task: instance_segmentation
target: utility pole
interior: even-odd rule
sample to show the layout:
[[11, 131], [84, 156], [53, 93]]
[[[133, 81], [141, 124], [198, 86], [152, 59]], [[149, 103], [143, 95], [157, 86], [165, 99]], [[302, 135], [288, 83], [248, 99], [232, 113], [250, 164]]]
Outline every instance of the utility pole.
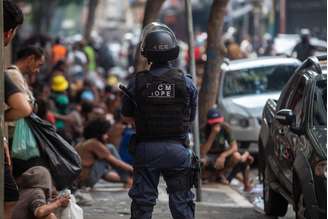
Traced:
[[280, 0], [280, 6], [279, 4], [280, 10], [280, 28], [279, 33], [285, 33], [286, 31], [286, 0]]
[[0, 195], [0, 217], [3, 218], [4, 214], [4, 208], [3, 210], [4, 202], [4, 151], [4, 101], [4, 57], [3, 53], [4, 51], [3, 28], [3, 1], [0, 1], [0, 53], [0, 105], [1, 103], [0, 112]]
[[[185, 8], [187, 20], [188, 37], [188, 41], [189, 63], [189, 70], [192, 75], [193, 81], [195, 85], [197, 82], [196, 70], [195, 66], [194, 45], [194, 40], [193, 23], [192, 10], [191, 1], [189, 0], [185, 0]], [[198, 108], [199, 107], [197, 107], [195, 120], [193, 124], [193, 132], [194, 148], [193, 148], [195, 153], [199, 158], [200, 156], [200, 151], [199, 130]], [[199, 202], [202, 200], [201, 191], [201, 173], [200, 176], [198, 180], [198, 186], [196, 189], [196, 201]]]

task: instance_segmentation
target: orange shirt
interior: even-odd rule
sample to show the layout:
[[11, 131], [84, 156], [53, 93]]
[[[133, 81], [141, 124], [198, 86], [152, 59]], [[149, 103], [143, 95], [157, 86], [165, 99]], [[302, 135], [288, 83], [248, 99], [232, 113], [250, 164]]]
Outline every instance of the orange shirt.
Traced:
[[67, 54], [67, 50], [63, 45], [59, 44], [55, 44], [54, 46], [53, 44], [52, 51], [52, 63], [54, 64], [58, 62], [60, 60], [65, 59]]

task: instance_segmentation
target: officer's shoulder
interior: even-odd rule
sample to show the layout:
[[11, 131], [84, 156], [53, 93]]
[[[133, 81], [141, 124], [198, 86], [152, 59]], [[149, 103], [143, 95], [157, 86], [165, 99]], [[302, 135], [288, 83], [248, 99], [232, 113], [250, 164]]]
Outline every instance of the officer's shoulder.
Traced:
[[193, 84], [193, 78], [191, 74], [186, 74], [185, 72], [184, 77], [185, 79], [188, 84]]
[[128, 75], [126, 79], [130, 82], [134, 82], [136, 80], [137, 76], [140, 76], [148, 72], [146, 71], [141, 71], [139, 72], [135, 72], [129, 75]]
[[184, 74], [186, 78], [193, 80], [193, 78], [191, 74]]
[[179, 68], [172, 68], [172, 69], [177, 71], [178, 72], [186, 78], [188, 78], [192, 80], [192, 75], [187, 73], [187, 72]]
[[127, 79], [132, 79], [136, 78], [137, 75], [144, 74], [148, 71], [146, 70], [142, 71], [136, 72], [130, 74], [130, 75], [127, 76]]

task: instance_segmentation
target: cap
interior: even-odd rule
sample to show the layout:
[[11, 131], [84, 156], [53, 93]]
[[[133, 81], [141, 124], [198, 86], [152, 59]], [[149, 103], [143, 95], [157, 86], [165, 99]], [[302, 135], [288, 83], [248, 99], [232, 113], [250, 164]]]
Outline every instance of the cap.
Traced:
[[224, 118], [221, 114], [219, 110], [217, 108], [213, 108], [209, 110], [207, 116], [207, 123], [211, 125], [212, 124], [220, 123], [224, 122]]
[[69, 103], [69, 99], [65, 94], [61, 94], [56, 96], [55, 103], [60, 106], [67, 106]]
[[109, 75], [111, 76], [108, 76], [107, 81], [107, 85], [112, 86], [113, 86], [117, 85], [119, 81], [117, 77], [118, 76], [113, 75]]
[[94, 101], [95, 97], [92, 91], [88, 90], [86, 90], [82, 92], [81, 96], [81, 100], [86, 101], [90, 101], [90, 102]]
[[69, 83], [63, 75], [56, 75], [58, 76], [54, 76], [52, 79], [51, 89], [56, 92], [62, 92], [66, 90], [68, 88], [69, 84]]

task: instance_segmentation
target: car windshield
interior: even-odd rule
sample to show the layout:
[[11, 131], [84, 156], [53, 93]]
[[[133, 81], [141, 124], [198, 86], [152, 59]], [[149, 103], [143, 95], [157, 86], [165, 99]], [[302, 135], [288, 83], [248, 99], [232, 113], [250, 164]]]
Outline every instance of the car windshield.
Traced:
[[314, 96], [313, 109], [313, 125], [316, 126], [327, 126], [327, 80], [319, 80], [316, 85]]
[[282, 65], [278, 66], [271, 66], [254, 68], [231, 71], [228, 71], [225, 73], [223, 89], [223, 97], [237, 96], [242, 95], [258, 94], [272, 92], [277, 92], [281, 91], [283, 87], [287, 82], [293, 73], [297, 66], [295, 65]]

